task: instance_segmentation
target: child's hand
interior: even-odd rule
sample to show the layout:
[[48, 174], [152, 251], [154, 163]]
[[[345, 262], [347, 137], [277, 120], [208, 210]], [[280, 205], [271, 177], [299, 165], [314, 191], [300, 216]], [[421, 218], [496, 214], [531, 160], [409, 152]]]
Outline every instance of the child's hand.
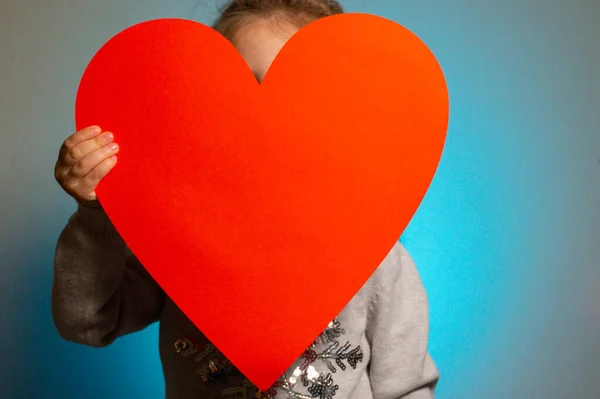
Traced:
[[109, 131], [101, 134], [101, 129], [96, 126], [91, 126], [73, 134], [66, 139], [61, 147], [55, 169], [55, 178], [62, 188], [79, 203], [86, 206], [99, 206], [95, 192], [96, 187], [114, 166], [117, 160], [118, 145], [113, 142], [113, 135]]

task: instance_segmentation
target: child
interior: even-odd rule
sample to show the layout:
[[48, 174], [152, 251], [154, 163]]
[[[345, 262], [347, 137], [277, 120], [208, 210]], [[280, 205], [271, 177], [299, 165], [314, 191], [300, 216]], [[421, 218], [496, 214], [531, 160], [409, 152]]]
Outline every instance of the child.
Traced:
[[[95, 347], [105, 347], [121, 336], [141, 330], [155, 322], [160, 321], [160, 351], [168, 399], [235, 398], [305, 399], [310, 398], [335, 399], [428, 399], [434, 397], [434, 390], [439, 377], [438, 371], [427, 351], [428, 333], [428, 308], [426, 295], [412, 259], [398, 242], [368, 281], [338, 316], [268, 392], [261, 392], [248, 381], [203, 335], [165, 294], [126, 246], [96, 199], [94, 190], [103, 177], [116, 165], [118, 148], [111, 133], [101, 131], [100, 127], [88, 127], [67, 138], [60, 151], [55, 171], [56, 180], [78, 203], [78, 207], [61, 234], [56, 249], [52, 301], [52, 311], [57, 330], [64, 339]], [[335, 0], [237, 0], [230, 3], [213, 26], [234, 44], [260, 82], [280, 49], [297, 30], [312, 20], [344, 12]]]

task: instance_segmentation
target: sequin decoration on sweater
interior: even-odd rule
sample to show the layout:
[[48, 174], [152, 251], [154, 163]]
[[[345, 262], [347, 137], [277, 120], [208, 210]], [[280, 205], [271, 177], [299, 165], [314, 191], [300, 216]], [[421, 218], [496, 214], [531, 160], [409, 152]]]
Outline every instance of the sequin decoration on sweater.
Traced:
[[244, 377], [243, 383], [233, 386], [229, 380], [242, 375], [212, 344], [200, 345], [195, 344], [191, 338], [180, 338], [174, 344], [175, 351], [184, 357], [194, 357], [194, 361], [200, 366], [194, 371], [204, 383], [211, 385], [223, 385], [221, 392], [222, 396], [226, 398], [247, 399], [251, 398], [262, 399], [273, 399], [277, 398], [286, 399], [333, 399], [339, 387], [335, 383], [335, 374], [348, 368], [356, 369], [358, 363], [363, 362], [363, 352], [360, 345], [353, 347], [349, 340], [344, 343], [342, 337], [346, 332], [336, 317], [303, 354], [300, 358], [302, 362], [289, 376], [286, 372], [267, 392], [260, 391]]

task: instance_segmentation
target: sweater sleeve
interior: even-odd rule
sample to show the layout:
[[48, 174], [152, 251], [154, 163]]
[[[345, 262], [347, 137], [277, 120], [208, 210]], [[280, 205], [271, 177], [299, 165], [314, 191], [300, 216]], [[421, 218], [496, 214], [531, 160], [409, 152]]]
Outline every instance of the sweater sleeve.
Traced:
[[424, 288], [412, 258], [401, 244], [397, 243], [385, 260], [375, 284], [376, 293], [370, 307], [368, 325], [366, 334], [371, 346], [370, 378], [375, 399], [432, 399], [439, 376], [437, 368], [428, 352], [428, 335], [429, 331], [428, 302]]
[[76, 212], [70, 217], [57, 242], [54, 261], [54, 272], [52, 290], [52, 316], [58, 333], [66, 340], [95, 347], [107, 346], [119, 337], [143, 329], [159, 319], [164, 302], [164, 293], [128, 248], [102, 209], [79, 206]]

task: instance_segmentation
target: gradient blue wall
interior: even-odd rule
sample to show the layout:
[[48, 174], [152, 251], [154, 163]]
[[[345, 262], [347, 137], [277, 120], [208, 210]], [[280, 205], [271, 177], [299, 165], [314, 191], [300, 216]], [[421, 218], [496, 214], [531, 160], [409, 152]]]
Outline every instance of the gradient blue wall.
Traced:
[[[347, 10], [379, 14], [403, 24], [420, 36], [437, 56], [445, 72], [451, 95], [451, 118], [447, 145], [434, 183], [404, 236], [405, 245], [414, 256], [430, 298], [431, 320], [430, 349], [442, 373], [437, 397], [442, 399], [571, 398], [600, 398], [600, 190], [600, 4], [599, 0], [344, 1]], [[52, 325], [49, 303], [54, 246], [59, 232], [75, 206], [54, 182], [52, 169], [61, 142], [73, 130], [73, 102], [79, 78], [89, 59], [108, 37], [135, 23], [157, 17], [195, 18], [208, 24], [215, 15], [214, 0], [197, 7], [197, 1], [135, 0], [94, 2], [59, 0], [37, 4], [18, 0], [3, 0], [0, 6], [0, 300], [0, 398], [90, 398], [161, 398], [163, 385], [158, 355], [156, 326], [120, 340], [110, 347], [99, 351], [60, 340]]]

